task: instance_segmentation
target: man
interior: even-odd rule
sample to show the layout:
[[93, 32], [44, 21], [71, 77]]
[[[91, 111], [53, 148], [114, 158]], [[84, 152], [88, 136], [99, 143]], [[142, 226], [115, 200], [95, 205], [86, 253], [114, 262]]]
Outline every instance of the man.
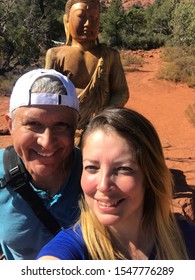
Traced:
[[[10, 100], [10, 110], [6, 117], [14, 148], [17, 154], [22, 161], [30, 177], [30, 184], [35, 192], [49, 211], [56, 219], [60, 226], [65, 228], [70, 226], [77, 219], [79, 212], [77, 203], [80, 194], [81, 158], [79, 149], [74, 147], [74, 137], [79, 117], [79, 112], [78, 100], [75, 88], [70, 80], [55, 70], [38, 69], [28, 72], [18, 79], [12, 92]], [[3, 161], [4, 149], [0, 150], [0, 176], [1, 180], [0, 199], [0, 242], [3, 253], [6, 259], [22, 259], [27, 260], [34, 259], [44, 244], [46, 244], [53, 236], [33, 211], [29, 205], [20, 194], [9, 185], [3, 186], [5, 172], [4, 171]]]
[[79, 129], [83, 129], [90, 119], [104, 108], [110, 106], [124, 106], [128, 100], [129, 96], [128, 88], [123, 68], [121, 62], [119, 52], [103, 44], [99, 44], [98, 39], [100, 15], [100, 4], [99, 0], [68, 0], [65, 8], [64, 23], [66, 35], [66, 45], [52, 48], [47, 51], [45, 68], [49, 69], [52, 68], [64, 74], [68, 75], [75, 86], [79, 98], [80, 116], [81, 116], [77, 128]]

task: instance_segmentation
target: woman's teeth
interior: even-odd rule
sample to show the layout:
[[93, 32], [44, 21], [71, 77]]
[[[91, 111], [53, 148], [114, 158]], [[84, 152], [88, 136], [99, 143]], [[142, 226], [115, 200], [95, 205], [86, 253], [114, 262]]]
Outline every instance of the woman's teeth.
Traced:
[[114, 202], [108, 202], [98, 201], [98, 203], [102, 206], [108, 207], [115, 206], [117, 205], [118, 201]]

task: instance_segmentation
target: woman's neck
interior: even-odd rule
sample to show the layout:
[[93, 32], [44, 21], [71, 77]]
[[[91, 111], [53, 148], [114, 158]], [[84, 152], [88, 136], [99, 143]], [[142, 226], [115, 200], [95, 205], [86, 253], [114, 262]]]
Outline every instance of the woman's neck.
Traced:
[[128, 227], [129, 228], [126, 227], [121, 230], [111, 229], [111, 233], [114, 237], [114, 243], [117, 249], [128, 259], [141, 260], [148, 259], [152, 250], [154, 244], [154, 240], [152, 237], [148, 238], [148, 236], [144, 232], [142, 228], [141, 221], [140, 223], [134, 226]]

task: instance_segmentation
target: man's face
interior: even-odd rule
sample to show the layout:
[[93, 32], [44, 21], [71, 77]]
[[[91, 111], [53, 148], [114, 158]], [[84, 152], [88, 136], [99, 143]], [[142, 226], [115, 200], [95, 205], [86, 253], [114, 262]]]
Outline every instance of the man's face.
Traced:
[[13, 140], [13, 144], [16, 151], [22, 159], [27, 169], [34, 179], [46, 176], [52, 176], [57, 170], [61, 170], [62, 165], [66, 160], [72, 151], [74, 144], [74, 134], [77, 123], [77, 112], [73, 109], [64, 106], [60, 107], [60, 106], [45, 105], [43, 106], [22, 107], [17, 109], [16, 110], [13, 115], [13, 120], [8, 119], [8, 126]]
[[70, 11], [69, 20], [69, 32], [72, 38], [77, 41], [95, 41], [98, 36], [99, 30], [99, 22], [100, 16], [99, 7], [94, 3], [89, 3], [77, 3], [72, 6]]

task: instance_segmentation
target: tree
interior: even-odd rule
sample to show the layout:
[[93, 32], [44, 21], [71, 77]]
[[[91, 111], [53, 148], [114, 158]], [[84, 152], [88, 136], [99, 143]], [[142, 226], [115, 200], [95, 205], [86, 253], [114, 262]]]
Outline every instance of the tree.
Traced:
[[51, 44], [51, 40], [56, 38], [63, 37], [65, 39], [62, 15], [64, 12], [64, 1], [62, 0], [10, 0], [1, 0], [0, 5], [0, 14], [1, 18], [0, 29], [0, 72], [1, 74], [14, 68], [18, 65], [26, 66], [38, 60], [40, 54], [46, 50]]
[[152, 5], [148, 7], [147, 12], [148, 17], [147, 18], [148, 26], [147, 28], [150, 33], [161, 34], [168, 36], [172, 35], [172, 30], [169, 23], [170, 23], [175, 7], [178, 1], [176, 0], [158, 0]]
[[137, 5], [129, 8], [125, 11], [124, 24], [123, 31], [121, 32], [121, 36], [124, 48], [131, 49], [140, 49], [145, 48], [145, 43], [142, 45], [143, 42], [147, 40], [145, 36], [146, 32], [146, 24], [147, 26], [145, 10], [143, 7]]
[[143, 8], [133, 7], [131, 8], [129, 8], [126, 12], [126, 29], [128, 32], [128, 34], [135, 35], [135, 34], [139, 35], [141, 34], [143, 29], [145, 29], [146, 24], [145, 13], [144, 9]]
[[102, 31], [101, 35], [104, 42], [105, 40], [107, 44], [111, 46], [121, 46], [122, 44], [121, 32], [122, 32], [124, 25], [124, 20], [125, 14], [124, 9], [123, 9], [121, 0], [112, 0], [110, 5], [108, 8], [106, 13], [102, 13], [101, 16], [101, 23]]
[[173, 32], [173, 36], [172, 43], [173, 44], [177, 46], [186, 46], [195, 45], [195, 5], [194, 1], [192, 1], [188, 3], [180, 3], [176, 5], [171, 22], [170, 23], [172, 27]]

